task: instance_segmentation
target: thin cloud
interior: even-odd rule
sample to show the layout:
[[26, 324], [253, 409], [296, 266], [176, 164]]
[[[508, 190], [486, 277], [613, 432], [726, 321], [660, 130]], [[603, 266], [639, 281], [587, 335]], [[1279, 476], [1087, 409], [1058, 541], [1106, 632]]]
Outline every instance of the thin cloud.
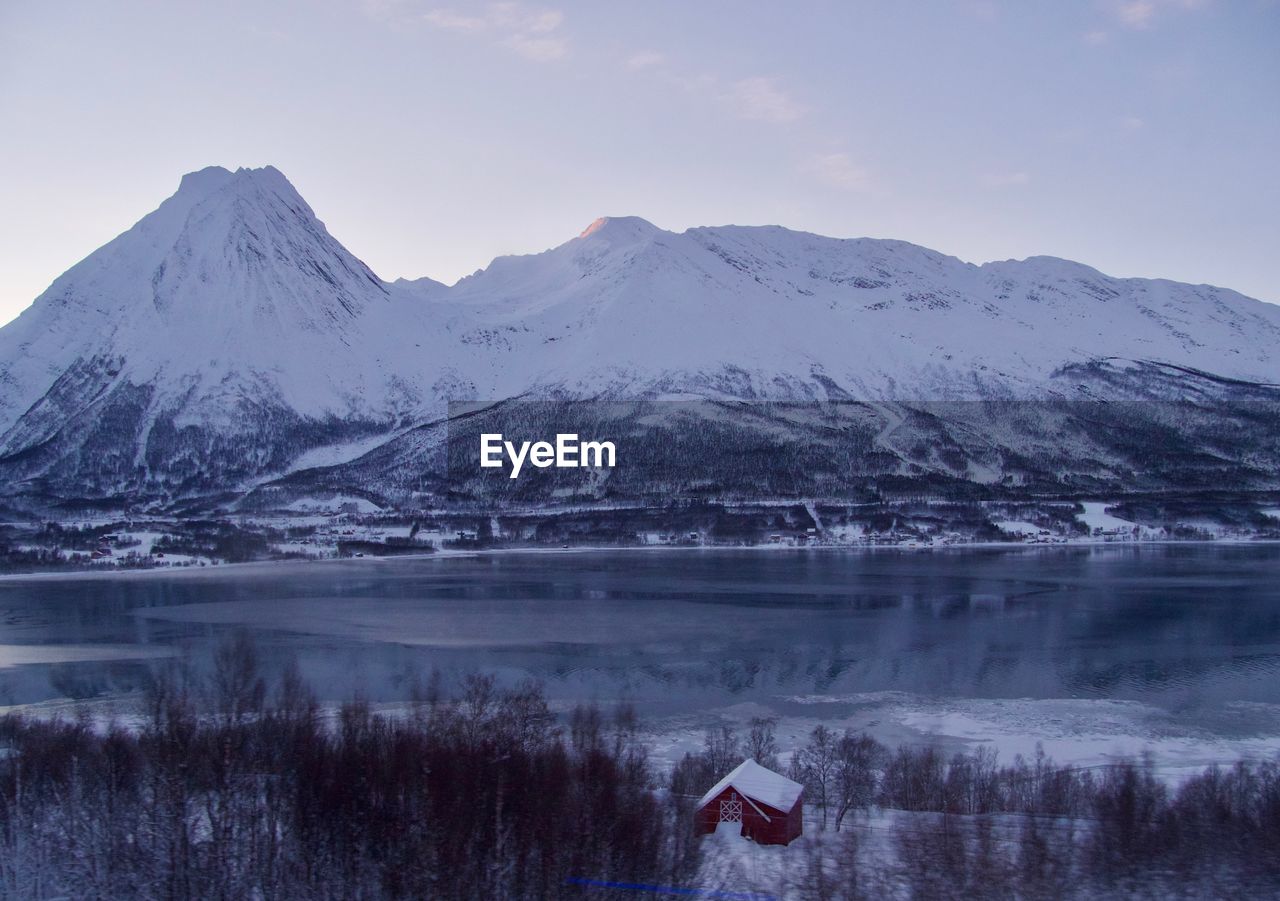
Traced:
[[1128, 0], [1119, 4], [1115, 10], [1115, 15], [1124, 26], [1131, 28], [1142, 29], [1150, 26], [1156, 14], [1157, 8], [1154, 0]]
[[535, 62], [553, 62], [568, 55], [569, 41], [557, 32], [564, 21], [564, 13], [556, 9], [530, 7], [518, 2], [503, 2], [489, 5], [482, 14], [461, 13], [451, 8], [432, 8], [421, 15], [421, 20], [432, 27], [453, 32], [491, 36], [497, 44], [515, 52], [526, 59]]
[[387, 20], [393, 18], [399, 11], [400, 4], [398, 0], [360, 0], [359, 6], [366, 15], [376, 20]]
[[515, 34], [503, 40], [501, 44], [511, 49], [530, 61], [539, 62], [550, 62], [564, 58], [568, 52], [567, 42], [563, 38], [545, 37], [535, 37], [524, 34]]
[[1152, 27], [1169, 12], [1189, 12], [1206, 8], [1209, 4], [1209, 0], [1109, 0], [1107, 6], [1111, 15], [1122, 27], [1133, 30], [1144, 30]]
[[635, 53], [628, 58], [626, 62], [627, 67], [634, 70], [638, 70], [650, 68], [661, 65], [665, 62], [665, 55], [656, 51], [647, 50]]
[[803, 114], [804, 110], [792, 96], [779, 86], [774, 79], [765, 77], [753, 77], [736, 82], [732, 87], [731, 98], [740, 116], [747, 119], [776, 123], [784, 123], [798, 120]]
[[823, 154], [815, 154], [808, 159], [805, 168], [809, 173], [828, 186], [846, 191], [864, 191], [869, 189], [871, 185], [870, 173], [856, 162], [848, 153], [840, 152]]
[[432, 9], [422, 15], [424, 21], [435, 27], [447, 30], [470, 32], [482, 31], [488, 28], [490, 23], [485, 18], [463, 15], [447, 9]]
[[981, 181], [984, 186], [992, 189], [1019, 187], [1029, 184], [1031, 180], [1030, 175], [1024, 171], [1000, 173], [991, 173], [982, 177]]
[[547, 34], [556, 30], [562, 24], [564, 17], [562, 11], [551, 9], [529, 9], [519, 3], [512, 2], [496, 3], [490, 7], [489, 18], [497, 27], [528, 34]]

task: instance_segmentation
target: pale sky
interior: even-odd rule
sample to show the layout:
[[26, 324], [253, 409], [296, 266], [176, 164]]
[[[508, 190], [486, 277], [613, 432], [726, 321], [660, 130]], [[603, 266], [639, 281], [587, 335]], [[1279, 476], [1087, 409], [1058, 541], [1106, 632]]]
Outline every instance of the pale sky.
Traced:
[[948, 2], [746, 2], [734, 0], [442, 4], [417, 0], [310, 0], [306, 2], [65, 2], [0, 0], [0, 172], [0, 323], [13, 317], [65, 269], [126, 228], [174, 191], [182, 174], [209, 165], [279, 167], [343, 243], [384, 278], [429, 276], [450, 283], [502, 254], [535, 252], [568, 240], [600, 215], [640, 215], [666, 229], [725, 224], [779, 224], [829, 235], [900, 238], [975, 262], [1046, 254], [1080, 260], [1115, 275], [1155, 276], [1224, 286], [1280, 302], [1280, 4], [1274, 0], [979, 0]]

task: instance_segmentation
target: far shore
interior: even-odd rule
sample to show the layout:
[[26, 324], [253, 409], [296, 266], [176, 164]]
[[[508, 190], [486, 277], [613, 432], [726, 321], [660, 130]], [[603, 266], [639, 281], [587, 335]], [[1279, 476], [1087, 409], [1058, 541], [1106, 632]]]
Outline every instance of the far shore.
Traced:
[[1054, 543], [1004, 542], [993, 541], [913, 546], [909, 544], [855, 545], [814, 544], [810, 545], [769, 544], [747, 545], [690, 544], [630, 545], [582, 545], [558, 546], [528, 545], [467, 549], [444, 549], [423, 553], [266, 560], [216, 564], [131, 568], [103, 566], [19, 573], [0, 573], [0, 583], [33, 580], [93, 580], [127, 578], [172, 577], [211, 578], [228, 571], [241, 575], [255, 571], [276, 572], [282, 568], [340, 564], [355, 565], [387, 565], [398, 561], [471, 558], [495, 555], [540, 555], [613, 552], [633, 552], [858, 553], [951, 553], [975, 550], [996, 550], [1038, 552], [1104, 548], [1123, 549], [1176, 546], [1252, 547], [1280, 545], [1280, 539], [1266, 538], [1234, 539], [1151, 539], [1123, 541], [1109, 541], [1098, 538], [1081, 538]]

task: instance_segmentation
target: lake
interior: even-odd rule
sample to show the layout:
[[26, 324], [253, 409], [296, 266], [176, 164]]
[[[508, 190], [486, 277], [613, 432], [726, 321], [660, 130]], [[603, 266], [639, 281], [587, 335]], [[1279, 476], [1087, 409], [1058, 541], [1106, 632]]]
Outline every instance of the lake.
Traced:
[[503, 680], [537, 677], [559, 709], [578, 701], [631, 701], [653, 728], [659, 757], [693, 746], [705, 725], [769, 713], [780, 717], [783, 744], [820, 722], [869, 730], [883, 738], [931, 738], [956, 743], [995, 742], [1002, 754], [1029, 753], [1038, 741], [1059, 759], [1086, 761], [1152, 746], [1172, 766], [1272, 754], [1280, 745], [1280, 545], [1148, 544], [931, 550], [651, 550], [527, 552], [229, 567], [196, 571], [0, 578], [0, 705], [60, 709], [70, 700], [126, 711], [159, 658], [179, 656], [201, 671], [220, 637], [239, 627], [254, 633], [269, 673], [293, 658], [327, 702], [362, 695], [376, 702], [403, 702], [415, 681], [438, 668], [450, 683], [471, 670], [494, 672]]

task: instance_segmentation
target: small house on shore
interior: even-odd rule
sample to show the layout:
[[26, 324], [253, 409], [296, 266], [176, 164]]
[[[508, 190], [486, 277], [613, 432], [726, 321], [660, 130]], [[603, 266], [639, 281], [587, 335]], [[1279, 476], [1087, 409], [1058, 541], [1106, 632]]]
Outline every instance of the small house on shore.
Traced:
[[698, 802], [695, 814], [696, 829], [699, 834], [708, 834], [717, 831], [721, 824], [740, 824], [740, 834], [760, 844], [788, 844], [803, 833], [803, 785], [748, 759], [730, 772], [706, 793]]

